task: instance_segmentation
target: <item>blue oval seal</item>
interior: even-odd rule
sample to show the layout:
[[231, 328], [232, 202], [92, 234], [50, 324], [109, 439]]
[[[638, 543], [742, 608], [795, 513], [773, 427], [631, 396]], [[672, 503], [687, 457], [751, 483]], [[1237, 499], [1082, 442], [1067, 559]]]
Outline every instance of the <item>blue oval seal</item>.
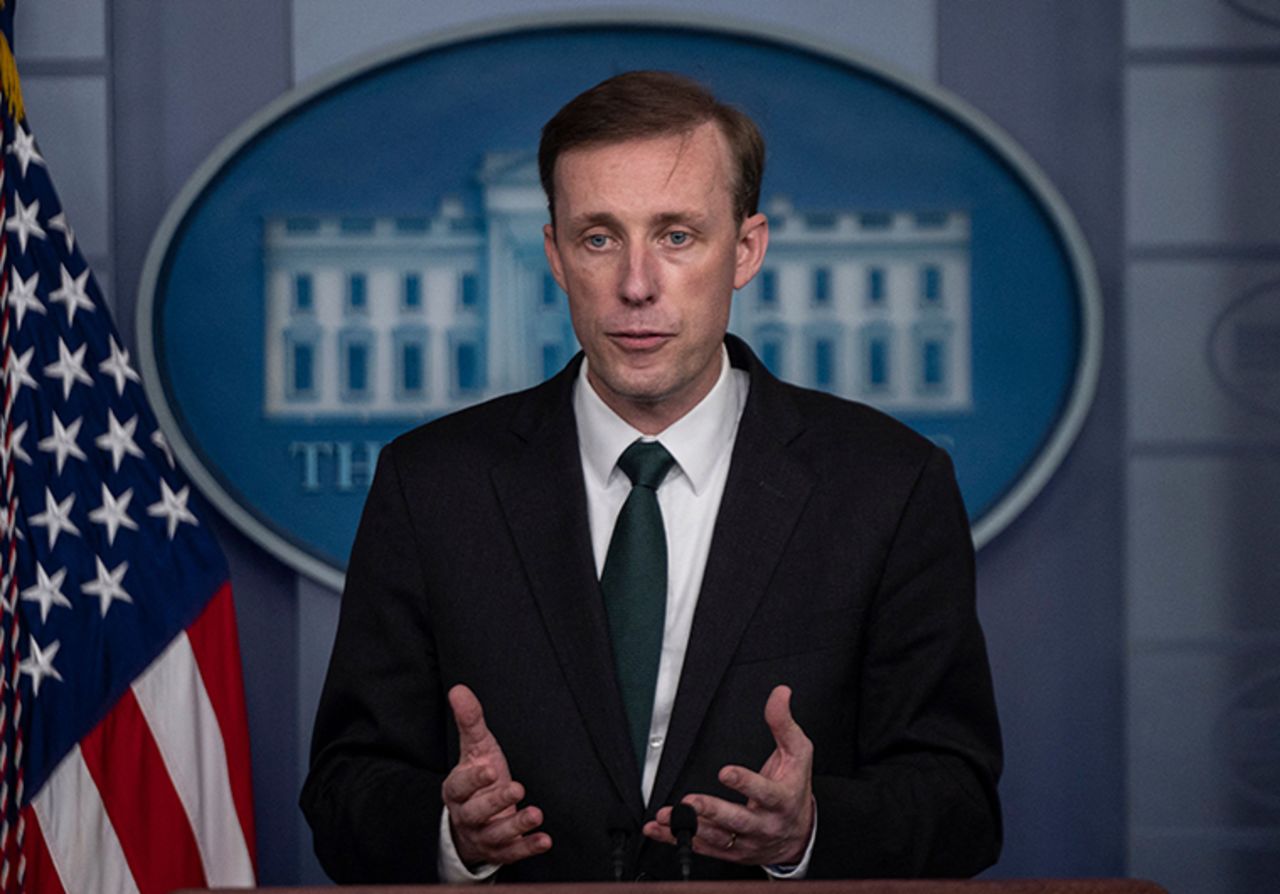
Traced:
[[138, 306], [138, 343], [148, 391], [167, 434], [198, 484], [235, 525], [301, 572], [337, 587], [378, 450], [396, 434], [424, 420], [543, 379], [577, 351], [565, 301], [545, 267], [540, 229], [546, 213], [533, 158], [540, 127], [569, 97], [622, 69], [657, 68], [686, 72], [757, 119], [770, 148], [763, 204], [772, 224], [769, 253], [760, 275], [736, 296], [730, 324], [781, 377], [885, 408], [951, 451], [979, 547], [1010, 523], [1054, 472], [1083, 422], [1096, 384], [1100, 351], [1100, 306], [1092, 264], [1071, 215], [1043, 175], [1009, 138], [957, 98], [828, 47], [695, 18], [656, 20], [604, 17], [512, 22], [431, 39], [361, 63], [281, 97], [227, 138], [194, 175], [168, 212], [148, 254]]

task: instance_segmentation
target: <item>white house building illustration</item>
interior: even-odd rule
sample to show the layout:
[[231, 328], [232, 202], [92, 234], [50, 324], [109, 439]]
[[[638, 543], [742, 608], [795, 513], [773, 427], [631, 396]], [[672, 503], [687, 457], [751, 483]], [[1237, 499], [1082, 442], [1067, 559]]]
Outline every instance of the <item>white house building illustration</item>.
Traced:
[[[547, 215], [534, 160], [528, 153], [489, 153], [478, 170], [481, 214], [468, 214], [459, 200], [447, 199], [433, 216], [392, 217], [284, 216], [264, 220], [265, 306], [264, 413], [285, 420], [434, 416], [539, 381], [558, 371], [577, 349], [564, 296], [547, 270], [540, 231]], [[778, 198], [769, 204], [770, 243], [764, 268], [735, 299], [729, 328], [747, 339], [772, 371], [790, 381], [868, 402], [892, 411], [964, 412], [971, 404], [969, 217], [964, 211], [800, 212]]]

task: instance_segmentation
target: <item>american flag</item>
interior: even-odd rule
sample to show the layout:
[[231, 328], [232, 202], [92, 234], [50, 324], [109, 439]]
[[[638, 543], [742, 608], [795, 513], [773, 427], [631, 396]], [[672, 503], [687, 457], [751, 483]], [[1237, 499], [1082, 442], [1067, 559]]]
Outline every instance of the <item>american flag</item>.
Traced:
[[0, 598], [0, 891], [167, 891], [177, 887], [253, 885], [254, 847], [247, 730], [236, 631], [226, 564], [152, 412], [50, 180], [48, 167], [25, 119], [12, 48], [14, 1], [0, 0], [0, 108], [4, 130], [0, 192], [0, 348], [2, 352]]

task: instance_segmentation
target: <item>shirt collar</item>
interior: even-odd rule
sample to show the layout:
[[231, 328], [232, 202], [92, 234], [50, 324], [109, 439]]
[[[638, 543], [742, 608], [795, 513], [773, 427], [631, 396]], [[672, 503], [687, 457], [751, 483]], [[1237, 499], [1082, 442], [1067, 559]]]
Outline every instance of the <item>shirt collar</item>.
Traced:
[[678, 467], [688, 479], [695, 494], [705, 486], [718, 460], [734, 441], [738, 422], [747, 398], [748, 376], [733, 374], [727, 350], [721, 347], [721, 373], [712, 389], [695, 407], [666, 429], [654, 436], [645, 436], [615, 413], [597, 394], [587, 377], [587, 362], [584, 358], [575, 386], [573, 399], [580, 447], [585, 469], [602, 487], [608, 485], [612, 473], [623, 474], [615, 467], [619, 456], [635, 439], [659, 440], [675, 459]]

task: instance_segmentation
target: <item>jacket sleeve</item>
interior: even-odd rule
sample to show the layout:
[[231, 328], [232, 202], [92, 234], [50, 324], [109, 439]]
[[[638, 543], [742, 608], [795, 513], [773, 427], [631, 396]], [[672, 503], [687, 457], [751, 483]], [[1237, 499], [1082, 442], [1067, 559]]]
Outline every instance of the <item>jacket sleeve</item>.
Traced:
[[435, 882], [443, 779], [448, 767], [448, 714], [428, 610], [421, 555], [391, 446], [382, 451], [353, 546], [342, 597], [338, 630], [314, 726], [310, 771], [301, 794], [301, 806], [313, 832], [315, 852], [326, 872], [338, 883]]
[[821, 818], [808, 877], [956, 877], [973, 875], [995, 861], [1001, 845], [1001, 816], [996, 786], [1001, 768], [1001, 741], [984, 640], [975, 611], [974, 557], [967, 519], [948, 456], [935, 448], [921, 469], [890, 542], [878, 588], [867, 620], [857, 716], [857, 771], [851, 776], [814, 776], [814, 792]]

